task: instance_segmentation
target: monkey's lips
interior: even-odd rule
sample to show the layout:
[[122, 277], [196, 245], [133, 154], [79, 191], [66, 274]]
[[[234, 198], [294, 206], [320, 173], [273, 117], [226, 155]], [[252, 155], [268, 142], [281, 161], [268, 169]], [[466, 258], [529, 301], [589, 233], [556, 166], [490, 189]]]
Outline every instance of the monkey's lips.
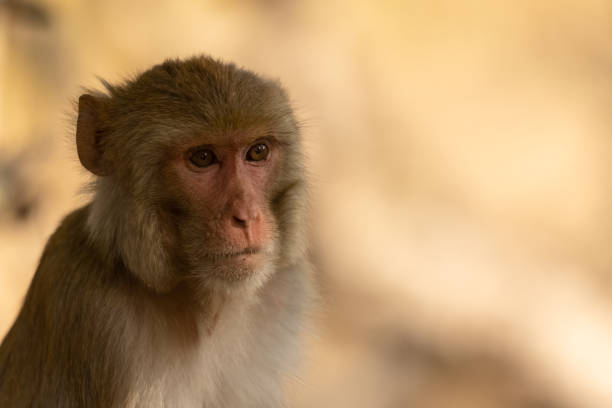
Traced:
[[264, 254], [263, 248], [258, 247], [250, 247], [240, 250], [214, 252], [206, 254], [206, 257], [215, 260], [228, 260], [240, 258], [248, 258]]
[[228, 252], [221, 255], [224, 257], [228, 257], [228, 258], [244, 256], [248, 256], [255, 255], [259, 254], [263, 252], [261, 248], [255, 247], [250, 247], [252, 248], [247, 248], [242, 250], [233, 252]]

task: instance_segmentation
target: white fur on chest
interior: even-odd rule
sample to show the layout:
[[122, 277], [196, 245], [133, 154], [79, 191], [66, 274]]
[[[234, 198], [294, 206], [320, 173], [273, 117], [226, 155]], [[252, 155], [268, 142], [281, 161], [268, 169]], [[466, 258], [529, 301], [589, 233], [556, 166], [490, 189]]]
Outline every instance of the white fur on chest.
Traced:
[[186, 348], [154, 340], [148, 344], [149, 352], [141, 354], [150, 360], [136, 365], [141, 368], [132, 375], [135, 383], [132, 389], [147, 390], [136, 395], [130, 395], [126, 405], [134, 407], [196, 407], [200, 408], [217, 407], [283, 407], [283, 386], [286, 379], [294, 374], [291, 369], [296, 365], [298, 332], [302, 299], [298, 290], [293, 296], [273, 296], [246, 307], [235, 307], [231, 305], [222, 311], [217, 324], [208, 336], [203, 336], [196, 344]]

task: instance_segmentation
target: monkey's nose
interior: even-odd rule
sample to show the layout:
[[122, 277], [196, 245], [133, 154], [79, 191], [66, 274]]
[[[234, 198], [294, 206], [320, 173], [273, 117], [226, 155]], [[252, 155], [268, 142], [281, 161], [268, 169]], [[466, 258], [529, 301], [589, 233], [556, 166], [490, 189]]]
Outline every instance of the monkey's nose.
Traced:
[[228, 215], [231, 215], [231, 221], [232, 225], [242, 228], [247, 228], [251, 226], [256, 221], [260, 218], [260, 214], [258, 206], [253, 203], [252, 200], [235, 200], [231, 205]]

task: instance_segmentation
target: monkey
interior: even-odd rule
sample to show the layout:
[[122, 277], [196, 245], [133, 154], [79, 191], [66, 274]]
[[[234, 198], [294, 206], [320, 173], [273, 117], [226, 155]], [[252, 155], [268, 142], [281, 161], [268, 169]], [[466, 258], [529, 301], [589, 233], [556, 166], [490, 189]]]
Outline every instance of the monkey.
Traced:
[[278, 80], [266, 78], [244, 68], [204, 55], [183, 59], [169, 59], [121, 83], [112, 84], [102, 80], [104, 91], [87, 89], [79, 98], [76, 122], [76, 152], [82, 166], [92, 174], [92, 201], [66, 216], [48, 240], [16, 320], [0, 346], [0, 407], [286, 407], [286, 383], [296, 376], [304, 330], [317, 292], [307, 246], [308, 180], [300, 127], [287, 93]]

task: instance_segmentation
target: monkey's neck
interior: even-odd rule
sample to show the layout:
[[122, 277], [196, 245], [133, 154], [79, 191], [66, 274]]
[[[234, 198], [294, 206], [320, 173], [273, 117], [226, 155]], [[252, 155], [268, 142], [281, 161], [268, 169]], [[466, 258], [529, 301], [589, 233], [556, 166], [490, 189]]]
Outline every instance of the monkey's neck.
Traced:
[[181, 283], [171, 290], [163, 293], [155, 292], [141, 283], [133, 281], [125, 286], [124, 294], [132, 304], [135, 315], [145, 319], [150, 317], [156, 324], [157, 330], [168, 331], [181, 344], [196, 344], [208, 337], [214, 336], [219, 328], [231, 322], [232, 325], [246, 323], [244, 319], [257, 298], [257, 294], [250, 290], [240, 287], [231, 292], [225, 290], [197, 289], [185, 283]]

